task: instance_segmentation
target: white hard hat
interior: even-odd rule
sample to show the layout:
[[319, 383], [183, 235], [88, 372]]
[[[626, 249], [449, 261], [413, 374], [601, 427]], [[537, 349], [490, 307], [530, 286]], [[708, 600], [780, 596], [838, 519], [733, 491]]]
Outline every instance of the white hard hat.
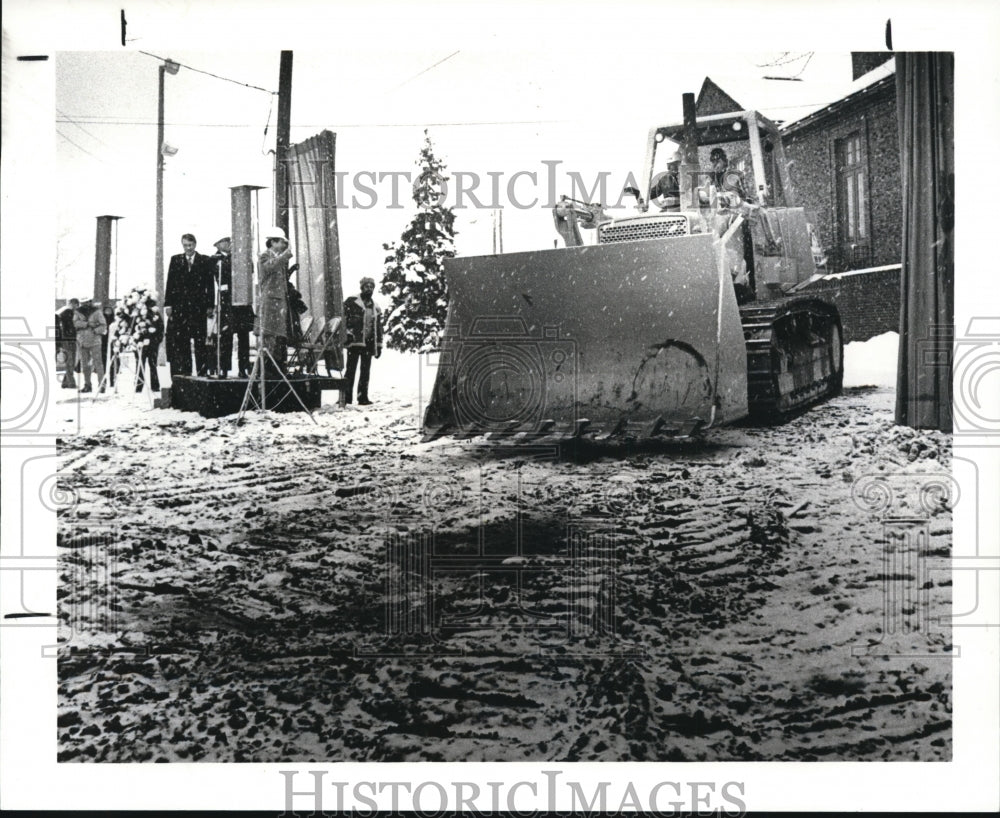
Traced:
[[287, 241], [287, 237], [284, 230], [282, 228], [275, 226], [271, 226], [265, 234], [264, 239], [279, 238]]

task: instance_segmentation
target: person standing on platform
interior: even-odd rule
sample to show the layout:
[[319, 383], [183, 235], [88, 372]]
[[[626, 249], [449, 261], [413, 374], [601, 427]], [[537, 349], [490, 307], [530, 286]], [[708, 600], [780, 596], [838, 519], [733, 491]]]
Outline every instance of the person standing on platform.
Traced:
[[219, 287], [219, 301], [222, 307], [224, 329], [221, 339], [221, 356], [223, 377], [227, 375], [231, 367], [233, 336], [236, 337], [238, 377], [248, 378], [250, 369], [250, 336], [254, 328], [254, 314], [252, 305], [232, 305], [232, 246], [231, 237], [224, 237], [214, 244], [218, 252], [212, 258], [214, 275]]
[[373, 299], [375, 284], [374, 278], [366, 277], [360, 280], [360, 295], [349, 298], [344, 302], [344, 316], [346, 331], [347, 361], [345, 376], [346, 384], [346, 403], [352, 403], [355, 375], [360, 360], [360, 374], [358, 380], [357, 396], [359, 405], [370, 405], [368, 390], [372, 357], [379, 358], [382, 351], [382, 317], [381, 310]]
[[278, 368], [283, 372], [287, 358], [287, 340], [289, 313], [287, 291], [289, 261], [293, 254], [282, 228], [272, 227], [265, 237], [266, 251], [261, 254], [259, 267], [260, 289], [259, 317], [262, 348], [269, 352]]
[[212, 265], [214, 297], [213, 307], [219, 311], [215, 316], [216, 335], [218, 350], [210, 349], [209, 369], [214, 371], [218, 377], [227, 378], [232, 365], [233, 339], [232, 274], [231, 249], [231, 237], [224, 237], [213, 244], [217, 251], [211, 258]]
[[211, 258], [196, 252], [197, 239], [191, 234], [184, 234], [181, 239], [184, 252], [171, 257], [163, 303], [166, 318], [167, 358], [169, 362], [171, 375], [191, 375], [191, 344], [193, 340], [196, 370], [199, 375], [206, 375], [206, 333], [207, 315], [214, 305], [213, 278]]

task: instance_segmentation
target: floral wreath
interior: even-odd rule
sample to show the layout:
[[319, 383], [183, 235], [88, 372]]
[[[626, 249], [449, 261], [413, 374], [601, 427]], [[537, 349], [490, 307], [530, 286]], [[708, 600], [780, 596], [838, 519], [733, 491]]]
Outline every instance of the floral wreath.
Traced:
[[120, 354], [128, 352], [138, 352], [149, 345], [156, 336], [162, 337], [163, 322], [159, 307], [147, 303], [154, 299], [155, 293], [145, 287], [134, 287], [115, 308], [115, 317], [114, 332], [111, 343], [113, 352]]

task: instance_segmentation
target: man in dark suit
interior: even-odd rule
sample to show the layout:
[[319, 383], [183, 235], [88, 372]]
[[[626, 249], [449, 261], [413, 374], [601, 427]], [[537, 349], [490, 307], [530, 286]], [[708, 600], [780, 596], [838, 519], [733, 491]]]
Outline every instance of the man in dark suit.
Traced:
[[208, 313], [214, 306], [214, 278], [211, 258], [196, 252], [197, 239], [191, 234], [184, 234], [181, 240], [184, 253], [171, 257], [163, 304], [168, 321], [166, 334], [167, 346], [167, 357], [172, 375], [191, 375], [191, 342], [194, 342], [196, 373], [203, 376], [206, 372], [206, 326]]

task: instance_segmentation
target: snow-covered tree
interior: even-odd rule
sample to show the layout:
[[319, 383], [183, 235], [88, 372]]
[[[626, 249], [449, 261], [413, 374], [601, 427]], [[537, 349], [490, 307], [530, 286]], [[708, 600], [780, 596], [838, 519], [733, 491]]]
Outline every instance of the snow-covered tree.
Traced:
[[444, 269], [444, 259], [454, 257], [454, 215], [451, 209], [442, 206], [444, 187], [448, 177], [444, 175], [445, 164], [435, 156], [430, 138], [425, 130], [425, 140], [417, 162], [421, 172], [413, 187], [413, 198], [418, 211], [398, 242], [382, 245], [388, 254], [385, 260], [385, 271], [381, 285], [381, 293], [391, 298], [385, 316], [385, 342], [388, 347], [402, 351], [428, 351], [436, 348], [444, 328], [448, 299], [448, 292]]

